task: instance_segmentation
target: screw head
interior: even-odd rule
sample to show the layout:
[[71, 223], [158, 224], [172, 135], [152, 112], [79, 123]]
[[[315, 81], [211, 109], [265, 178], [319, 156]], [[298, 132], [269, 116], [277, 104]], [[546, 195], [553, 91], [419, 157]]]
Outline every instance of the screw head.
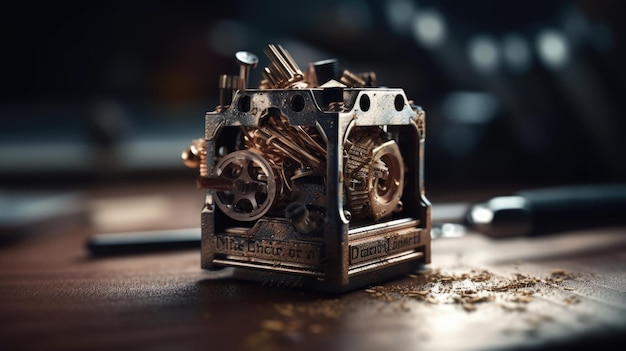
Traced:
[[237, 60], [239, 64], [247, 66], [255, 67], [258, 63], [258, 57], [252, 53], [245, 51], [239, 51], [235, 53], [236, 60]]

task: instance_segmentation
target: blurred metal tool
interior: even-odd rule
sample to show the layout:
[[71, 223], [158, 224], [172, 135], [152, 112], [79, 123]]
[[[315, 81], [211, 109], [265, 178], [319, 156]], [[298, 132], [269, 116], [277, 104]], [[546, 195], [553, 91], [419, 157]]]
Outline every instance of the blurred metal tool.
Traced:
[[573, 230], [626, 225], [626, 184], [598, 184], [594, 185], [566, 186], [529, 190], [519, 192], [510, 196], [495, 197], [483, 203], [475, 204], [469, 208], [464, 222], [473, 229], [485, 235], [496, 238], [544, 235]]
[[166, 251], [195, 248], [200, 248], [201, 231], [200, 228], [187, 228], [185, 229], [177, 229], [112, 233], [97, 234], [93, 236], [87, 241], [86, 246], [92, 256], [107, 256], [125, 254], [147, 253], [161, 251]]
[[483, 202], [472, 204], [457, 203], [432, 205], [433, 238], [461, 237], [471, 230], [493, 238], [501, 238], [525, 236], [539, 236], [584, 229], [626, 225], [626, 184], [596, 184], [590, 185], [566, 186], [532, 189], [505, 196], [497, 196]]
[[431, 214], [432, 225], [431, 236], [432, 239], [445, 238], [459, 238], [465, 236], [468, 231], [465, 221], [466, 215], [470, 204], [466, 203], [441, 203], [432, 205]]

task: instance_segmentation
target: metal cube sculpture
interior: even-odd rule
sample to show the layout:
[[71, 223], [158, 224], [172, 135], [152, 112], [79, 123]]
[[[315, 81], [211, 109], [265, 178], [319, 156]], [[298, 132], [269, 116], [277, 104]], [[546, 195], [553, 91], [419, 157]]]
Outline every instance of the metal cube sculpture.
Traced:
[[294, 286], [339, 292], [375, 283], [409, 273], [430, 262], [430, 204], [425, 195], [423, 180], [425, 127], [425, 111], [409, 102], [402, 89], [376, 87], [374, 73], [355, 74], [348, 71], [339, 72], [336, 59], [309, 64], [307, 72], [302, 72], [288, 53], [280, 46], [269, 45], [265, 51], [270, 60], [259, 88], [247, 88], [249, 71], [258, 61], [255, 55], [245, 52], [235, 55], [241, 66], [240, 76], [220, 76], [220, 103], [215, 110], [206, 114], [204, 138], [197, 139], [182, 153], [186, 164], [201, 169], [197, 184], [206, 189], [206, 200], [201, 212], [202, 226], [201, 260], [203, 268], [236, 267], [234, 277], [273, 285]]

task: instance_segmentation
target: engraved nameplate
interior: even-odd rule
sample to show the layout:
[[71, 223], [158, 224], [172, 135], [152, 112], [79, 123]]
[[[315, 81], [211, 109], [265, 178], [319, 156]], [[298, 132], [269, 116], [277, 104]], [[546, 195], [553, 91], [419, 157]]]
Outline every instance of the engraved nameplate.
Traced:
[[420, 236], [421, 230], [414, 228], [409, 228], [393, 233], [389, 233], [371, 238], [362, 239], [350, 244], [349, 249], [350, 264], [355, 264], [412, 249], [420, 246]]
[[218, 235], [213, 237], [214, 243], [215, 253], [277, 261], [278, 262], [289, 262], [310, 265], [319, 265], [321, 261], [321, 250], [319, 245], [300, 242], [288, 242], [272, 240], [258, 240], [229, 235]]

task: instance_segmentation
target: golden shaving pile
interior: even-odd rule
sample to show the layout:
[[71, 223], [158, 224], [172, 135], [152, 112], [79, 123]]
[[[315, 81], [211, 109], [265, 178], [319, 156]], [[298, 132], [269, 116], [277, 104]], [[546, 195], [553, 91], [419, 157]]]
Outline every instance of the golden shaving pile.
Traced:
[[[498, 277], [485, 270], [481, 271], [473, 270], [468, 273], [445, 273], [439, 270], [425, 271], [408, 275], [411, 280], [409, 284], [385, 286], [374, 286], [364, 290], [370, 297], [390, 301], [409, 298], [432, 304], [456, 304], [461, 305], [465, 311], [473, 311], [477, 309], [477, 304], [496, 301], [506, 310], [525, 311], [525, 304], [532, 302], [536, 293], [545, 285], [562, 288], [566, 290], [574, 290], [567, 287], [562, 287], [558, 285], [568, 279], [574, 279], [575, 275], [561, 269], [551, 271], [550, 277], [540, 278], [518, 273], [509, 278]], [[570, 304], [576, 303], [577, 298], [566, 298], [563, 303]]]
[[[372, 286], [364, 289], [365, 297], [393, 303], [388, 305], [395, 311], [407, 312], [411, 310], [411, 300], [430, 304], [450, 304], [459, 305], [467, 312], [475, 311], [482, 304], [495, 302], [505, 310], [521, 312], [526, 310], [526, 306], [534, 300], [535, 296], [548, 287], [557, 287], [563, 290], [574, 290], [561, 284], [578, 276], [561, 269], [554, 269], [548, 277], [543, 278], [517, 273], [508, 278], [499, 277], [485, 270], [479, 271], [473, 270], [468, 273], [447, 273], [437, 269], [409, 274], [407, 280], [399, 281], [399, 284]], [[351, 297], [319, 300], [306, 302], [273, 304], [274, 316], [260, 321], [260, 330], [244, 339], [242, 343], [242, 350], [276, 350], [303, 341], [307, 336], [318, 336], [331, 330], [334, 323], [351, 311], [363, 306], [363, 299], [356, 295]], [[569, 305], [579, 303], [579, 299], [574, 296], [564, 298], [563, 303]]]

